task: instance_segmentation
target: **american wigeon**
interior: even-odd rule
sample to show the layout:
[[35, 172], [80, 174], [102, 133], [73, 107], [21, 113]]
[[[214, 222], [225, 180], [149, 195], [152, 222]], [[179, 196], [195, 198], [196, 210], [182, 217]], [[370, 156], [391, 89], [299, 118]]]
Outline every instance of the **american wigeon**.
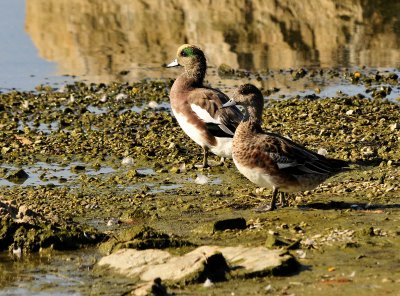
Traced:
[[[261, 187], [269, 188], [273, 190], [271, 204], [264, 210], [272, 210], [276, 209], [276, 201], [278, 192], [281, 192], [283, 198], [283, 192], [293, 192], [309, 190], [313, 189], [328, 178], [340, 172], [348, 166], [347, 162], [340, 160], [327, 158], [305, 148], [305, 147], [277, 134], [262, 131], [261, 124], [264, 100], [260, 90], [252, 84], [244, 84], [236, 90], [232, 100], [227, 103], [222, 107], [230, 107], [236, 105], [242, 105], [245, 110], [244, 118], [237, 128], [233, 140], [233, 161], [240, 172], [252, 182]], [[284, 200], [280, 201], [284, 204]]]
[[207, 159], [209, 150], [213, 153], [222, 157], [221, 162], [226, 157], [231, 159], [232, 151], [232, 139], [235, 131], [243, 116], [241, 112], [234, 106], [222, 109], [221, 108], [223, 104], [229, 101], [229, 98], [219, 90], [204, 86], [203, 82], [206, 72], [207, 67], [205, 55], [201, 49], [193, 45], [185, 44], [178, 48], [177, 54], [177, 58], [166, 67], [184, 66], [184, 71], [175, 81], [171, 89], [170, 96], [171, 106], [173, 113], [184, 132], [194, 141], [203, 148], [203, 159], [202, 166], [207, 168], [208, 164]]

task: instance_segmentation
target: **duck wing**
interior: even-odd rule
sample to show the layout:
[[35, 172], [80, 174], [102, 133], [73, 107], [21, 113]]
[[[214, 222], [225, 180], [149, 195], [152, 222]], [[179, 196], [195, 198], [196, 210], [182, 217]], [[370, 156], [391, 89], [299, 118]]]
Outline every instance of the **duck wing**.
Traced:
[[310, 150], [299, 144], [294, 142], [289, 139], [274, 133], [268, 132], [258, 136], [260, 136], [259, 141], [262, 142], [264, 153], [266, 153], [271, 160], [275, 163], [280, 170], [290, 174], [297, 175], [312, 174], [331, 175], [336, 173], [348, 166], [347, 162], [340, 160], [327, 158]]
[[218, 90], [205, 88], [201, 88], [192, 93], [188, 98], [189, 103], [192, 110], [205, 124], [207, 129], [213, 136], [220, 137], [228, 137], [232, 138], [236, 129], [243, 117], [243, 116], [239, 109], [235, 106], [227, 108], [221, 108], [223, 104], [229, 100], [227, 96]]

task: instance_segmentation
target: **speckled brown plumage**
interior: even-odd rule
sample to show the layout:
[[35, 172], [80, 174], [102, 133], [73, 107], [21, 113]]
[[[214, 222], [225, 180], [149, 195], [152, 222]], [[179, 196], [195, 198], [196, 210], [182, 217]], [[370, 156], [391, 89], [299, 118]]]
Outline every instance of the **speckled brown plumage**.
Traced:
[[263, 132], [261, 128], [261, 124], [263, 105], [263, 97], [260, 91], [254, 86], [250, 84], [240, 86], [236, 92], [233, 101], [224, 105], [230, 105], [234, 104], [243, 105], [246, 111], [244, 118], [236, 130], [233, 141], [233, 159], [240, 172], [257, 185], [263, 187], [270, 187], [273, 191], [273, 198], [269, 209], [274, 209], [277, 192], [293, 192], [313, 189], [329, 177], [338, 173], [347, 167], [347, 162], [340, 160], [327, 158], [307, 149], [303, 146], [277, 134], [268, 132]]

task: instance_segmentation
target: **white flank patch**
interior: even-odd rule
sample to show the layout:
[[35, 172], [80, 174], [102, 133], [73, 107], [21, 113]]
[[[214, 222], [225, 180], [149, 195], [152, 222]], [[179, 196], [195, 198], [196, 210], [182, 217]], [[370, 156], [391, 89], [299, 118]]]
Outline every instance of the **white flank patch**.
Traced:
[[[198, 129], [195, 125], [192, 124], [187, 121], [186, 117], [179, 113], [173, 111], [174, 115], [183, 131], [195, 142], [199, 145], [203, 147], [205, 146], [209, 147], [211, 152], [219, 156], [228, 158], [232, 158], [232, 138], [220, 138], [216, 137], [217, 142], [217, 146], [208, 146], [206, 139], [202, 135], [202, 131]], [[204, 109], [198, 108], [202, 110]]]
[[215, 154], [222, 157], [228, 158], [232, 158], [232, 145], [233, 139], [231, 138], [222, 138], [216, 137], [217, 143], [217, 145], [213, 147], [210, 147], [210, 151]]
[[194, 125], [188, 122], [186, 118], [186, 117], [179, 113], [174, 112], [174, 114], [180, 126], [185, 133], [195, 142], [199, 145], [203, 147], [204, 146], [206, 146], [206, 142], [202, 135], [200, 130]]
[[207, 123], [213, 123], [218, 125], [220, 129], [229, 134], [233, 136], [234, 134], [233, 132], [228, 129], [225, 125], [221, 123], [219, 116], [217, 118], [213, 118], [208, 111], [195, 104], [192, 104], [190, 105], [194, 113], [202, 120]]
[[275, 185], [270, 175], [260, 172], [260, 170], [256, 168], [249, 168], [237, 162], [233, 156], [233, 160], [236, 166], [240, 173], [241, 173], [252, 182], [258, 186], [267, 188], [272, 189]]

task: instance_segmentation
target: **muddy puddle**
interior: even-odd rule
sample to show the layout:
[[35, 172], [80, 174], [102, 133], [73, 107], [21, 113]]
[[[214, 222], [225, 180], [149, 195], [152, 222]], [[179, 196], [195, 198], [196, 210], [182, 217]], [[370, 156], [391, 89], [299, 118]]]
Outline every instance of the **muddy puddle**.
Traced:
[[[21, 259], [11, 258], [5, 254], [1, 254], [0, 284], [2, 288], [0, 291], [0, 295], [91, 295], [117, 295], [129, 291], [130, 283], [125, 279], [118, 279], [111, 276], [107, 281], [107, 276], [98, 276], [93, 273], [93, 266], [100, 256], [94, 248], [77, 252], [66, 252], [43, 254], [32, 254], [25, 258]], [[112, 288], [113, 293], [106, 293], [110, 288]]]

